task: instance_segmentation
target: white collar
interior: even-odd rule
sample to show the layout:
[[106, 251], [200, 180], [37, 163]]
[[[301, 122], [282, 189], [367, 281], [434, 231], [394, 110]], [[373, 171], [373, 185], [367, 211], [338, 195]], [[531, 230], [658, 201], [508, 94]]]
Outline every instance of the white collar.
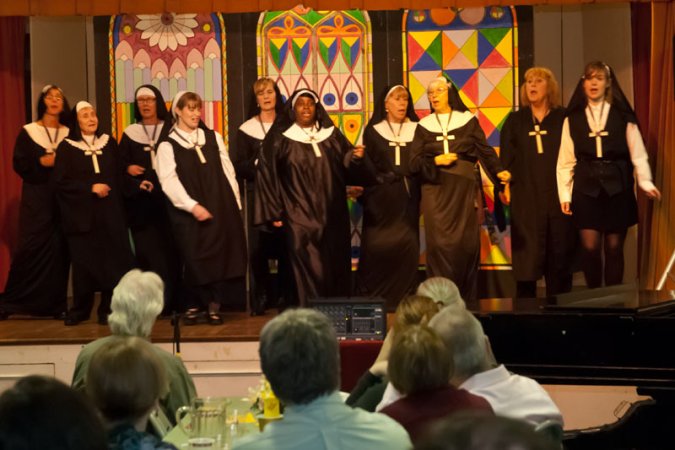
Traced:
[[[399, 126], [401, 126], [398, 142], [410, 142], [413, 140], [417, 124], [416, 122], [413, 122], [408, 119], [402, 125], [394, 123], [389, 126], [386, 119], [373, 126], [374, 129], [385, 139], [391, 142], [396, 142], [397, 140], [394, 133], [398, 132], [399, 132]], [[391, 129], [392, 127], [394, 132], [393, 134]]]
[[[157, 145], [164, 122], [160, 121], [155, 125], [146, 125], [145, 130], [144, 129], [142, 123], [135, 123], [128, 126], [123, 132], [132, 140], [143, 145], [149, 145], [150, 143], [148, 136], [153, 137], [154, 134], [155, 140], [154, 144]], [[147, 135], [145, 131], [147, 129]]]
[[[448, 114], [438, 114], [438, 121], [435, 114], [432, 113], [420, 120], [419, 125], [431, 132], [436, 133], [441, 133], [448, 122]], [[471, 120], [475, 115], [469, 111], [461, 112], [452, 110], [450, 114], [451, 114], [449, 126], [446, 131], [454, 130], [463, 126]]]
[[285, 131], [283, 135], [288, 138], [295, 141], [305, 143], [311, 143], [309, 136], [311, 135], [315, 137], [314, 142], [319, 143], [325, 140], [330, 137], [333, 132], [334, 128], [333, 126], [326, 128], [322, 128], [317, 132], [304, 131], [307, 129], [302, 128], [296, 123], [295, 123]]
[[59, 128], [46, 127], [49, 131], [50, 135], [56, 135], [56, 141], [54, 144], [50, 143], [50, 139], [47, 135], [44, 127], [36, 122], [34, 122], [24, 125], [24, 128], [32, 140], [37, 144], [46, 149], [51, 149], [54, 145], [54, 149], [65, 139], [69, 132], [68, 128], [64, 126], [60, 126]]
[[203, 129], [199, 128], [191, 132], [187, 132], [176, 127], [174, 127], [171, 132], [169, 136], [173, 138], [178, 144], [187, 149], [192, 149], [195, 143], [200, 146], [204, 146], [206, 142], [205, 134]]
[[103, 135], [95, 137], [92, 145], [90, 147], [84, 140], [78, 141], [74, 141], [70, 139], [66, 138], [65, 141], [71, 145], [83, 151], [99, 150], [106, 146], [109, 140], [109, 135], [105, 134], [101, 134]]
[[263, 127], [261, 127], [261, 123], [258, 116], [254, 116], [242, 124], [239, 128], [244, 133], [253, 138], [260, 140], [264, 140], [266, 134], [270, 129], [272, 125], [272, 122], [262, 122], [265, 130], [265, 134], [263, 131]]

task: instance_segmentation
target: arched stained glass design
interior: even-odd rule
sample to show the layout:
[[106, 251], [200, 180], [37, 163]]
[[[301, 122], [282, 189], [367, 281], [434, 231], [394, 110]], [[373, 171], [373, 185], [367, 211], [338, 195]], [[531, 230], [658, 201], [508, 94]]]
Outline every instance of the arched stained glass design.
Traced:
[[[421, 117], [430, 113], [426, 89], [431, 80], [444, 74], [456, 85], [464, 102], [476, 115], [489, 143], [498, 151], [500, 129], [509, 113], [518, 102], [518, 53], [517, 40], [518, 32], [515, 8], [496, 6], [476, 8], [456, 8], [406, 11], [403, 16], [404, 76], [412, 95], [416, 110]], [[481, 265], [485, 268], [506, 268], [511, 261], [510, 229], [501, 234], [494, 225], [494, 201], [491, 185], [487, 177], [483, 175], [483, 190], [487, 209], [486, 219], [481, 231]]]
[[177, 92], [184, 90], [194, 91], [203, 98], [202, 117], [207, 126], [221, 133], [227, 140], [227, 118], [225, 42], [225, 31], [222, 17], [218, 14], [185, 14], [166, 13], [149, 15], [120, 15], [111, 17], [109, 38], [112, 116], [113, 134], [119, 139], [126, 127], [134, 121], [133, 114], [134, 91], [142, 84], [152, 84], [160, 90], [168, 104]]

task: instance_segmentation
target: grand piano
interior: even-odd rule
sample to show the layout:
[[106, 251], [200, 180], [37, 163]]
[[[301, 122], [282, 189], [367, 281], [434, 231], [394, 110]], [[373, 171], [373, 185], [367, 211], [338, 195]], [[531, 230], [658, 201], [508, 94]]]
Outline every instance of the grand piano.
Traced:
[[485, 299], [467, 305], [479, 318], [490, 340], [496, 359], [514, 372], [534, 378], [543, 384], [609, 385], [636, 386], [639, 394], [651, 396], [653, 400], [636, 404], [616, 423], [595, 429], [567, 432], [564, 444], [566, 449], [675, 449], [675, 432], [671, 432], [671, 427], [675, 427], [675, 291], [639, 291], [632, 284], [575, 292], [548, 299]]

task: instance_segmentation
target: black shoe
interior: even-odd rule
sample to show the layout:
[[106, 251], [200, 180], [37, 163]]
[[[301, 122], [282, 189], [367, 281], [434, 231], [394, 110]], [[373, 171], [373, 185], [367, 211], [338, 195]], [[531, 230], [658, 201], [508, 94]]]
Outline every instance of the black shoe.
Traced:
[[221, 325], [224, 323], [223, 319], [221, 315], [217, 313], [210, 313], [208, 316], [208, 323], [211, 325]]
[[190, 326], [200, 324], [204, 324], [208, 322], [207, 316], [205, 312], [192, 309], [186, 312], [183, 316], [183, 324], [186, 326]]
[[53, 317], [56, 320], [65, 320], [67, 316], [67, 314], [65, 311], [61, 311], [61, 312], [54, 314]]
[[69, 312], [66, 316], [64, 320], [64, 325], [67, 326], [73, 326], [77, 325], [83, 321], [87, 319], [87, 318], [79, 314], [71, 312]]

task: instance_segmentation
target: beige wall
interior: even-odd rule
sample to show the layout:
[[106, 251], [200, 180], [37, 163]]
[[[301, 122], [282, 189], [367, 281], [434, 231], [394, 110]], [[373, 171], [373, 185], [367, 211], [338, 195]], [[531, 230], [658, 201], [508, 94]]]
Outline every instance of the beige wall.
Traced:
[[95, 103], [93, 96], [95, 92], [93, 74], [93, 58], [90, 54], [93, 50], [93, 36], [90, 18], [80, 17], [31, 17], [29, 21], [31, 64], [31, 78], [32, 106], [35, 104], [42, 88], [47, 84], [55, 84], [63, 89], [71, 105], [80, 100], [87, 99]]

